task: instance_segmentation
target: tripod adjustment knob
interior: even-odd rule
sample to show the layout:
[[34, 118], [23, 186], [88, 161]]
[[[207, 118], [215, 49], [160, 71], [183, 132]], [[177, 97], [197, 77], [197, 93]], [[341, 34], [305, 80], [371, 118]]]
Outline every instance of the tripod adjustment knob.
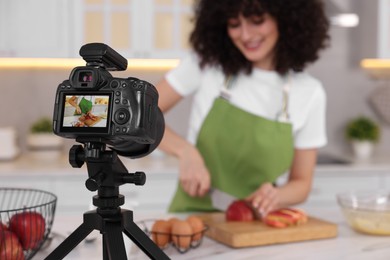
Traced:
[[146, 174], [143, 172], [136, 172], [134, 173], [135, 183], [134, 181], [135, 185], [140, 185], [140, 186], [145, 184], [146, 180]]
[[141, 186], [145, 184], [146, 180], [146, 176], [144, 172], [134, 172], [136, 173], [125, 174], [123, 177], [123, 182], [126, 183], [134, 183], [136, 185]]
[[94, 176], [87, 179], [85, 183], [85, 187], [86, 186], [88, 190], [92, 191], [96, 191], [101, 185], [103, 181], [104, 175], [101, 173], [99, 173]]
[[73, 145], [69, 152], [69, 162], [73, 168], [80, 168], [83, 166], [84, 162], [84, 150], [82, 145]]

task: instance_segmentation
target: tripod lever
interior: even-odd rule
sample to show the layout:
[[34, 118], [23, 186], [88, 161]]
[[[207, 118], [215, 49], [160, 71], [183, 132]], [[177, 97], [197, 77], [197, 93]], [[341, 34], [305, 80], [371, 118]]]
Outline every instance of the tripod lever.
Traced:
[[138, 171], [134, 173], [127, 173], [122, 175], [122, 179], [124, 183], [133, 183], [136, 185], [141, 186], [145, 184], [146, 180], [146, 176], [144, 172], [138, 172]]

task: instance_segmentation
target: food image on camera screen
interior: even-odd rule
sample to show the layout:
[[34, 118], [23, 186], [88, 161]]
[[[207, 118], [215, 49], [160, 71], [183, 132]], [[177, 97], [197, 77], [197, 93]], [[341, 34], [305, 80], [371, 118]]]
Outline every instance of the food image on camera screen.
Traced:
[[107, 116], [109, 104], [110, 95], [65, 95], [65, 101], [63, 121], [63, 127], [107, 127]]

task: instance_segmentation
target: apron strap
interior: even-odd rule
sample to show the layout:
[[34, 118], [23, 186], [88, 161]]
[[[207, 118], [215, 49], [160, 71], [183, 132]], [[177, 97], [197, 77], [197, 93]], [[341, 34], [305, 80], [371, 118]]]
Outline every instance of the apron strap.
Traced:
[[[291, 86], [291, 72], [287, 74], [286, 79], [282, 89], [282, 105], [280, 110], [276, 115], [276, 121], [287, 122], [291, 121], [290, 120], [290, 116], [288, 112], [289, 98], [289, 94]], [[228, 101], [230, 100], [231, 96], [230, 90], [235, 82], [236, 78], [235, 76], [228, 75], [225, 79], [223, 86], [220, 93], [220, 97]]]
[[226, 77], [224, 83], [220, 93], [220, 97], [228, 101], [230, 100], [231, 95], [230, 90], [232, 86], [234, 81], [235, 81], [236, 77], [230, 75]]
[[281, 111], [277, 113], [276, 118], [279, 121], [284, 122], [288, 122], [290, 121], [290, 117], [288, 112], [289, 98], [289, 94], [291, 86], [291, 74], [289, 73], [285, 82], [282, 89], [283, 93], [282, 94], [282, 106]]

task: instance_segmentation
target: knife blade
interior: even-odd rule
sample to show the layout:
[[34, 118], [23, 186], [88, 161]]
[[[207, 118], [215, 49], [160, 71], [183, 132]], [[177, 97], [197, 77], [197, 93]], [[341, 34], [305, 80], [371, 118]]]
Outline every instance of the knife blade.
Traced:
[[233, 201], [238, 200], [238, 198], [237, 198], [232, 195], [220, 190], [216, 188], [211, 188], [209, 193], [211, 198], [212, 206], [217, 209], [222, 211], [226, 211], [229, 206]]
[[[232, 203], [237, 200], [240, 200], [240, 199], [230, 194], [220, 190], [216, 188], [211, 188], [209, 192], [209, 194], [211, 198], [212, 206], [216, 209], [223, 211], [226, 211], [230, 205]], [[254, 215], [255, 219], [262, 219], [262, 215], [249, 201], [241, 200], [244, 201], [245, 202], [247, 206], [251, 209]]]

